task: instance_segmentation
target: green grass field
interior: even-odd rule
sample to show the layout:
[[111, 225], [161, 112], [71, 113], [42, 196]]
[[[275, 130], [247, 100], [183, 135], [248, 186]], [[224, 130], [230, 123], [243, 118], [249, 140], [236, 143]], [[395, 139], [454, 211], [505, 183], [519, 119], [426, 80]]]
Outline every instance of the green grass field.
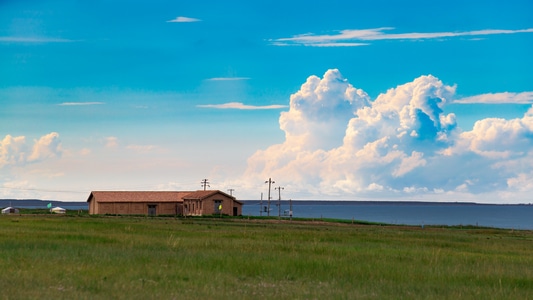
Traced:
[[0, 216], [0, 285], [3, 299], [533, 299], [533, 232], [478, 228], [449, 228], [388, 226], [266, 220], [199, 218], [187, 219], [132, 217], [97, 217], [70, 215], [22, 215], [18, 216]]

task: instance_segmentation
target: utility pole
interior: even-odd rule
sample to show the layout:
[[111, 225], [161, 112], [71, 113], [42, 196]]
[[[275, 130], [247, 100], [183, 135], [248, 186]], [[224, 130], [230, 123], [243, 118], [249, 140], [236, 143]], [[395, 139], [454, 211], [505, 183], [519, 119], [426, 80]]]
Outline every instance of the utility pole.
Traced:
[[229, 189], [228, 190], [230, 194], [230, 196], [232, 196], [232, 192], [236, 190], [231, 188]]
[[281, 216], [281, 190], [285, 188], [284, 187], [278, 186], [278, 187], [274, 189], [278, 190], [278, 218], [282, 217]]
[[261, 191], [260, 206], [260, 216], [262, 216], [263, 207], [262, 202], [263, 204], [263, 194]]
[[203, 190], [205, 191], [206, 189], [206, 187], [210, 187], [208, 179], [203, 179], [201, 182], [201, 186], [203, 186]]
[[292, 205], [292, 199], [293, 198], [289, 199], [289, 204], [290, 208], [289, 212], [290, 220], [292, 221], [293, 208]]
[[271, 197], [270, 195], [271, 189], [271, 185], [276, 182], [274, 181], [272, 181], [270, 177], [267, 181], [264, 182], [269, 184], [268, 193], [268, 198], [267, 202], [268, 200], [267, 216], [270, 216], [270, 201]]

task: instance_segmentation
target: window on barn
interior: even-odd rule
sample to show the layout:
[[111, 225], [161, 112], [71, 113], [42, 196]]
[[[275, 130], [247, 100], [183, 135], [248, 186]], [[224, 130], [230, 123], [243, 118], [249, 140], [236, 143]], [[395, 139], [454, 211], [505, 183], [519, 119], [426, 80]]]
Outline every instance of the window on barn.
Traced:
[[214, 212], [217, 213], [221, 213], [222, 209], [222, 200], [214, 200]]

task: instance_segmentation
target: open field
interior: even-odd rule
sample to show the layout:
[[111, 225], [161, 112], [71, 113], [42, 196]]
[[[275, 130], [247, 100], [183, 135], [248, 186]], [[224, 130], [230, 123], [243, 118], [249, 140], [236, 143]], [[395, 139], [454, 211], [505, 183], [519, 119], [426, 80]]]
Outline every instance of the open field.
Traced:
[[22, 215], [18, 216], [0, 216], [0, 288], [4, 299], [282, 299], [533, 299], [533, 232], [478, 228], [446, 228], [363, 225], [266, 220], [193, 218], [189, 219], [135, 217], [95, 217], [71, 215]]

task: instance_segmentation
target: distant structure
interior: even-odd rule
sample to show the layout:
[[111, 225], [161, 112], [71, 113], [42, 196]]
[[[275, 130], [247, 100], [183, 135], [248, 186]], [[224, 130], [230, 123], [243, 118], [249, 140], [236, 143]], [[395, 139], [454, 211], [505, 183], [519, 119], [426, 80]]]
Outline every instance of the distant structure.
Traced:
[[64, 214], [66, 213], [66, 209], [59, 207], [53, 207], [55, 208], [51, 208], [50, 211], [52, 213], [60, 214]]
[[1, 210], [2, 215], [3, 214], [17, 214], [19, 213], [19, 209], [17, 208], [9, 207], [7, 207]]
[[109, 214], [132, 215], [147, 215], [151, 216], [162, 215], [172, 215], [195, 216], [221, 214], [236, 216], [242, 215], [242, 208], [243, 202], [239, 201], [234, 197], [218, 190], [201, 190], [197, 191], [92, 191], [87, 200], [89, 208], [89, 214]]

